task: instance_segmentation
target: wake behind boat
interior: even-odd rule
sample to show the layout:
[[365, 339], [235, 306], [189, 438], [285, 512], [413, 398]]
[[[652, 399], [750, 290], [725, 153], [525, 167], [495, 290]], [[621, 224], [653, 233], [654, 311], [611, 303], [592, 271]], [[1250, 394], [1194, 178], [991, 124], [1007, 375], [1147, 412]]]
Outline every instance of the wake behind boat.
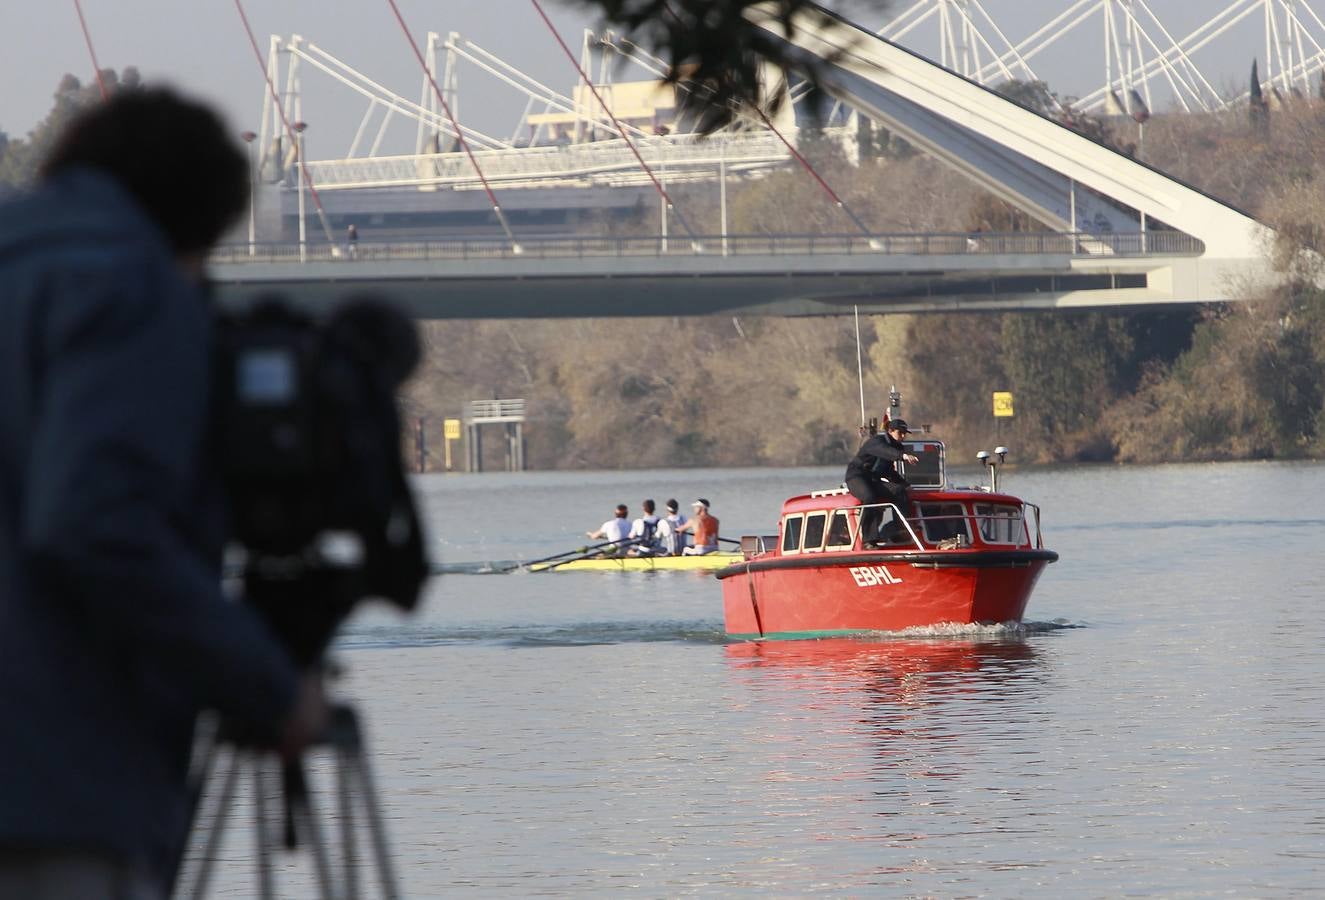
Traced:
[[[829, 637], [941, 624], [994, 624], [1021, 621], [1034, 586], [1045, 567], [1059, 556], [1043, 546], [1039, 507], [997, 489], [997, 470], [1008, 450], [1002, 448], [981, 457], [991, 473], [991, 487], [951, 488], [946, 481], [944, 444], [937, 440], [907, 440], [902, 443], [920, 461], [907, 469], [915, 515], [907, 520], [893, 503], [862, 504], [843, 487], [794, 496], [783, 503], [778, 535], [742, 537], [743, 559], [714, 573], [722, 583], [725, 627], [729, 637], [750, 640]], [[862, 545], [861, 513], [878, 508], [894, 536], [877, 550]]]

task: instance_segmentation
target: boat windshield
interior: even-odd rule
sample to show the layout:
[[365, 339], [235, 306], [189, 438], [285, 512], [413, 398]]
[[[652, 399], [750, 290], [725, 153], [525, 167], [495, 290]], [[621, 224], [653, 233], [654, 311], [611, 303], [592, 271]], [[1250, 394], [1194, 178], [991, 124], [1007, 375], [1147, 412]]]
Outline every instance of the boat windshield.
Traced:
[[898, 466], [912, 488], [918, 490], [942, 489], [946, 485], [945, 462], [945, 445], [939, 440], [909, 440], [903, 442], [907, 452], [917, 457], [917, 463], [899, 463]]
[[960, 536], [969, 541], [971, 536], [968, 527], [966, 512], [962, 504], [953, 502], [924, 502], [915, 504], [920, 517], [924, 540], [930, 543], [935, 543]]
[[1026, 533], [1023, 525], [1020, 507], [1004, 504], [986, 504], [976, 503], [974, 507], [976, 522], [982, 540], [989, 543], [1019, 544], [1023, 542]]
[[821, 512], [807, 514], [805, 520], [805, 529], [804, 540], [802, 549], [807, 552], [821, 550], [823, 546], [826, 520], [826, 513]]
[[849, 549], [855, 540], [852, 525], [852, 517], [847, 510], [840, 509], [833, 511], [826, 543], [827, 549]]

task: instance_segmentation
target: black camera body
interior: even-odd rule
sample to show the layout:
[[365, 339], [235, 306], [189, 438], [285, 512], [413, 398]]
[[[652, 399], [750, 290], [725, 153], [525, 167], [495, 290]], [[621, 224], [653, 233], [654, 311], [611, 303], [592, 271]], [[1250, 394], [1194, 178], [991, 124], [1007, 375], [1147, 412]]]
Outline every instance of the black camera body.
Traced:
[[338, 626], [360, 600], [378, 597], [407, 610], [415, 606], [428, 570], [416, 509], [404, 471], [396, 392], [420, 359], [414, 324], [387, 304], [370, 299], [347, 302], [324, 320], [316, 320], [277, 298], [267, 298], [244, 311], [223, 316], [217, 328], [215, 428], [229, 506], [232, 539], [243, 551], [244, 600], [259, 609], [298, 662], [310, 664], [320, 659]]

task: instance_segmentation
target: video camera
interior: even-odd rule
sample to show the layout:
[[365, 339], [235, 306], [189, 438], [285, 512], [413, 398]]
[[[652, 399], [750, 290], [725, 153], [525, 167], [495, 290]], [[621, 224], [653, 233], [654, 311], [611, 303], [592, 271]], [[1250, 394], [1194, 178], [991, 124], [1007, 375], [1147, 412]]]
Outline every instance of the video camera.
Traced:
[[379, 597], [407, 610], [415, 606], [428, 570], [416, 509], [403, 468], [396, 392], [419, 361], [420, 349], [413, 322], [385, 303], [368, 298], [347, 302], [324, 320], [316, 320], [272, 296], [243, 311], [222, 316], [217, 330], [216, 439], [230, 509], [232, 537], [243, 552], [243, 597], [266, 619], [299, 664], [317, 663], [341, 623], [360, 600]]

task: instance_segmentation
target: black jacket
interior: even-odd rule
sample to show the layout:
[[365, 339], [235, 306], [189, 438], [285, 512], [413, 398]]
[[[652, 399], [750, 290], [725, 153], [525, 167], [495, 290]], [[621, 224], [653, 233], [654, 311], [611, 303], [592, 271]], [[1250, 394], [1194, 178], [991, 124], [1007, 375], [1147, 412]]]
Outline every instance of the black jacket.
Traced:
[[896, 462], [902, 459], [906, 451], [903, 445], [886, 434], [882, 433], [869, 438], [862, 444], [857, 453], [848, 464], [845, 475], [846, 480], [857, 477], [903, 485], [909, 484], [897, 470]]

